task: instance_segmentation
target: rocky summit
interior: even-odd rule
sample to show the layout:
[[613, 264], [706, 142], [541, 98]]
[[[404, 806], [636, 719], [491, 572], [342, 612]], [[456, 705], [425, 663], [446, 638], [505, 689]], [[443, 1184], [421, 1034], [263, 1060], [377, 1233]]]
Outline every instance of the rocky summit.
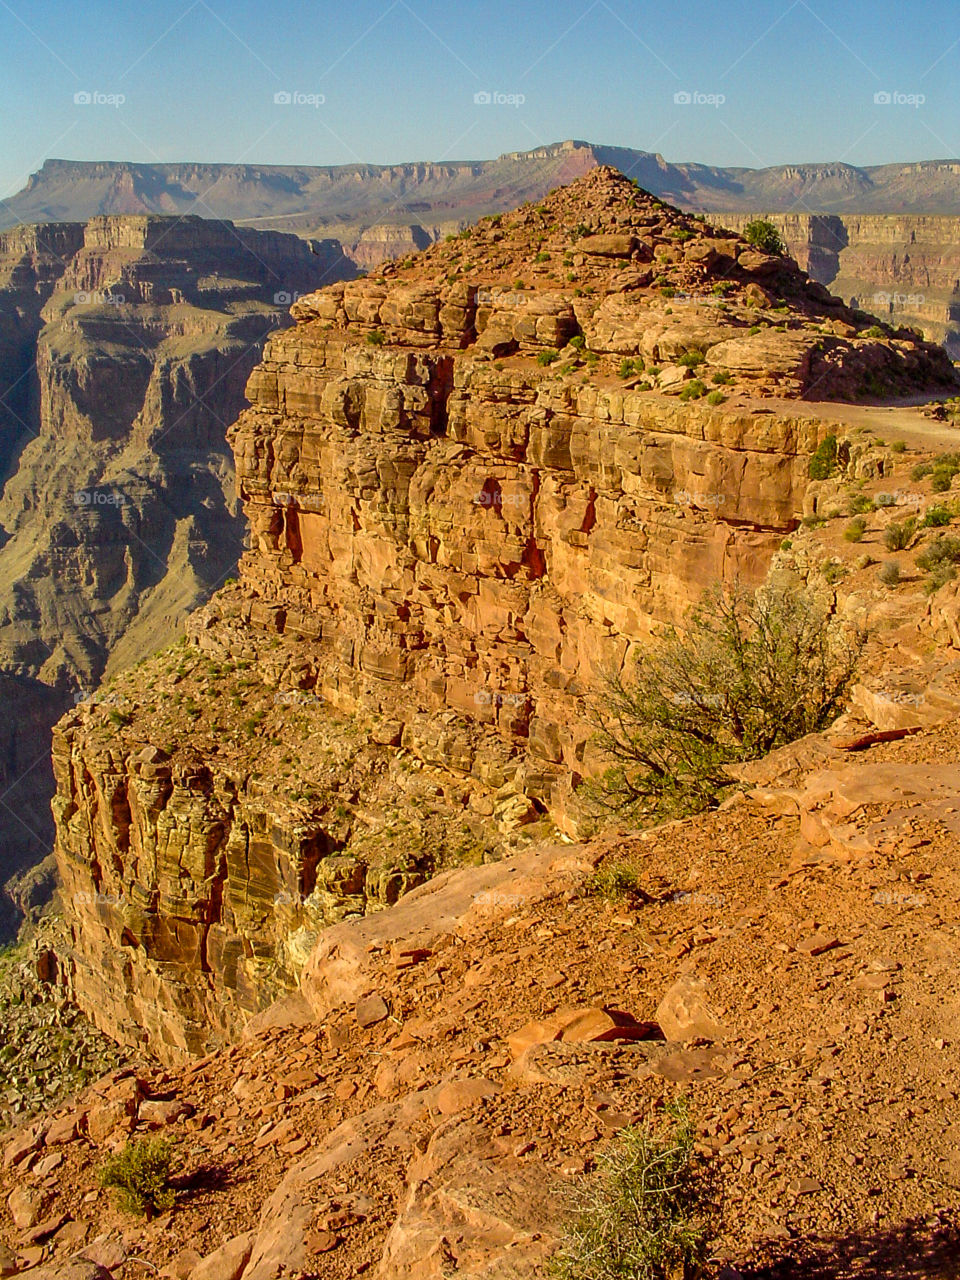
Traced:
[[794, 265], [660, 203], [613, 170], [600, 167], [570, 186], [363, 280], [333, 285], [294, 304], [295, 327], [273, 336], [247, 387], [251, 404], [229, 432], [251, 541], [238, 581], [192, 618], [187, 641], [112, 682], [104, 703], [67, 714], [55, 734], [57, 858], [67, 909], [73, 991], [100, 1026], [168, 1057], [216, 1048], [295, 982], [322, 929], [348, 916], [382, 908], [440, 869], [490, 858], [544, 836], [578, 837], [575, 783], [597, 769], [585, 701], [606, 670], [617, 670], [660, 622], [675, 620], [716, 579], [759, 581], [803, 510], [810, 454], [835, 427], [802, 399], [927, 391], [954, 382], [944, 351], [846, 309]]
[[[190, 617], [181, 640], [113, 679], [58, 723], [54, 743], [56, 850], [63, 921], [46, 923], [41, 980], [125, 1048], [117, 1067], [4, 1136], [0, 1268], [53, 1280], [132, 1280], [146, 1266], [170, 1280], [299, 1280], [354, 1276], [522, 1280], [547, 1274], [578, 1194], [617, 1135], [688, 1100], [696, 1166], [711, 1190], [710, 1277], [907, 1275], [919, 1256], [928, 1274], [947, 1277], [958, 1247], [956, 930], [960, 601], [950, 529], [960, 484], [954, 370], [942, 349], [845, 307], [791, 260], [663, 204], [608, 167], [363, 279], [332, 284], [293, 305], [294, 325], [271, 336], [229, 437], [250, 538], [237, 577]], [[806, 589], [869, 638], [843, 713], [829, 728], [736, 767], [718, 810], [642, 830], [592, 830], [577, 787], [602, 769], [590, 709], [605, 674], [620, 672], [716, 581]], [[174, 1139], [173, 1205], [137, 1224], [99, 1184], [104, 1160], [129, 1140]], [[83, 1027], [84, 1055], [100, 1055], [100, 1041]]]

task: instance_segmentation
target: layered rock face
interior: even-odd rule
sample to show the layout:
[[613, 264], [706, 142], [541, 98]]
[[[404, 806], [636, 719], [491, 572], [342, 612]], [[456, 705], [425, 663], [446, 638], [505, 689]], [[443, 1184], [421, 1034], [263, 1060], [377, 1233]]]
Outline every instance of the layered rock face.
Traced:
[[803, 510], [808, 455], [832, 425], [800, 399], [949, 386], [954, 375], [942, 351], [900, 331], [873, 337], [870, 318], [851, 312], [787, 260], [768, 256], [656, 201], [613, 170], [599, 169], [568, 188], [365, 280], [332, 286], [295, 304], [296, 327], [273, 336], [247, 388], [251, 404], [230, 432], [251, 539], [234, 586], [190, 620], [190, 642], [113, 682], [114, 707], [79, 708], [59, 725], [55, 739], [57, 851], [72, 937], [70, 976], [81, 1005], [122, 1038], [143, 1034], [165, 1055], [210, 1048], [295, 981], [306, 954], [327, 923], [379, 907], [448, 861], [432, 832], [476, 832], [475, 816], [498, 834], [479, 856], [492, 857], [538, 822], [576, 833], [575, 783], [594, 769], [587, 704], [608, 670], [620, 670], [660, 623], [676, 621], [709, 583], [736, 577], [755, 583]]
[[[960, 357], [960, 218], [943, 216], [882, 215], [774, 214], [769, 217], [780, 232], [787, 247], [809, 274], [855, 306], [860, 307], [889, 323], [911, 325], [921, 330], [926, 338], [943, 344], [953, 359]], [[713, 215], [710, 220], [742, 230], [752, 215]]]
[[24, 228], [0, 237], [0, 360], [10, 412], [2, 424], [10, 470], [0, 501], [0, 667], [5, 677], [1, 700], [10, 722], [7, 772], [11, 783], [36, 759], [24, 796], [29, 805], [0, 810], [0, 864], [4, 878], [51, 850], [49, 770], [43, 766], [51, 726], [73, 699], [90, 695], [112, 662], [123, 667], [164, 645], [176, 634], [186, 614], [219, 585], [235, 563], [242, 542], [225, 429], [243, 406], [243, 386], [268, 334], [287, 324], [291, 298], [353, 269], [330, 247], [275, 233], [256, 233], [201, 219], [100, 217], [87, 224]]

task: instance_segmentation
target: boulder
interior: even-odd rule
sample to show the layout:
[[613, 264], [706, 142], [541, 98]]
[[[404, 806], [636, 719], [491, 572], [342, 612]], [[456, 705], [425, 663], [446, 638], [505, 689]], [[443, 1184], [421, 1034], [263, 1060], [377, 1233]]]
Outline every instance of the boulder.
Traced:
[[709, 1041], [725, 1039], [730, 1034], [708, 1004], [706, 996], [708, 985], [705, 979], [694, 975], [683, 975], [668, 989], [657, 1008], [655, 1018], [667, 1040], [683, 1042], [699, 1039]]

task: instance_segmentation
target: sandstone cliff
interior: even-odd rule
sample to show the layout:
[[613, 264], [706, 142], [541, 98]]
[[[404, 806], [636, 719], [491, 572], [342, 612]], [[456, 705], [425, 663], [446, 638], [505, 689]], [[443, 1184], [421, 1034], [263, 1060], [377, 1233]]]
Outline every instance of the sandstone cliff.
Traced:
[[[488, 859], [554, 826], [577, 832], [572, 786], [593, 768], [584, 701], [601, 677], [718, 578], [758, 579], [804, 508], [808, 455], [831, 426], [799, 399], [947, 385], [954, 377], [942, 351], [901, 332], [870, 336], [870, 318], [849, 311], [786, 260], [767, 256], [654, 200], [614, 171], [599, 169], [538, 205], [486, 223], [374, 278], [330, 287], [295, 304], [296, 327], [272, 337], [231, 436], [251, 538], [239, 582], [191, 620], [189, 642], [113, 681], [109, 704], [76, 709], [55, 736], [57, 855], [71, 930], [70, 978], [80, 1003], [122, 1039], [145, 1038], [164, 1055], [215, 1047], [295, 980], [320, 931], [334, 921], [379, 908], [444, 865]], [[784, 407], [767, 412], [759, 402], [775, 393]]]
[[86, 224], [23, 228], [0, 236], [0, 391], [6, 410], [0, 425], [8, 474], [0, 503], [0, 666], [9, 743], [3, 766], [9, 787], [0, 812], [0, 866], [3, 880], [52, 848], [47, 756], [50, 726], [75, 698], [89, 696], [111, 664], [126, 666], [172, 639], [188, 611], [206, 598], [233, 568], [243, 539], [224, 429], [242, 408], [244, 384], [268, 334], [285, 325], [294, 295], [353, 272], [334, 248], [275, 233], [258, 233], [199, 218], [99, 217]]

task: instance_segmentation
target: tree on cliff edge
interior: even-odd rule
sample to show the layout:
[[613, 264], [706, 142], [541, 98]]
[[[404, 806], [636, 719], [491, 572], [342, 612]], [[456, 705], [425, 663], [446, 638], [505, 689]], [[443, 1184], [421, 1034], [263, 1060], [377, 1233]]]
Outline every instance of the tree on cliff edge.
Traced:
[[631, 668], [607, 676], [593, 709], [596, 744], [613, 763], [602, 777], [584, 786], [590, 807], [625, 817], [659, 820], [715, 807], [732, 780], [724, 766], [758, 758], [771, 750], [828, 726], [839, 715], [865, 640], [863, 633], [852, 634], [807, 590], [791, 591], [768, 587], [751, 594], [737, 586], [709, 591], [688, 615], [684, 629], [668, 628]]

